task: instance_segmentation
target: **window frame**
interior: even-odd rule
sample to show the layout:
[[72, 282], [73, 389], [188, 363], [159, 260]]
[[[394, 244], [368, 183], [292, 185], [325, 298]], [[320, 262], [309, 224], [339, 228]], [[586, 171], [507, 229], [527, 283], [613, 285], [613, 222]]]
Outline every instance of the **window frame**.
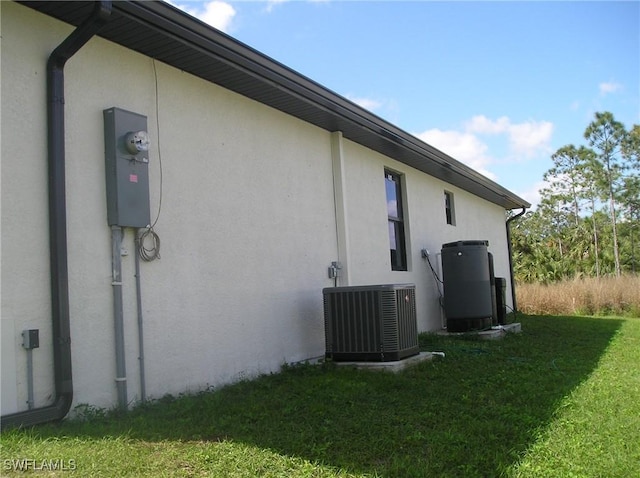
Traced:
[[447, 225], [456, 226], [455, 207], [455, 201], [453, 192], [445, 190], [444, 193], [444, 199], [445, 219]]
[[[385, 184], [385, 193], [387, 205], [389, 244], [391, 268], [394, 271], [408, 271], [406, 244], [405, 223], [403, 196], [404, 183], [402, 174], [385, 168], [384, 170]], [[394, 198], [390, 198], [387, 181], [391, 181], [394, 185]], [[396, 203], [395, 206], [395, 215], [391, 215], [391, 209], [388, 203], [395, 198]], [[395, 241], [395, 248], [392, 247]]]

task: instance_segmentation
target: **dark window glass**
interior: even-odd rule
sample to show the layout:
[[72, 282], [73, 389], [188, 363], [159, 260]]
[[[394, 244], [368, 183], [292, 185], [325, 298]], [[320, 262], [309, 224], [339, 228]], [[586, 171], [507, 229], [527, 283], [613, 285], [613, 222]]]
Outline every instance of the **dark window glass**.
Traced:
[[390, 253], [392, 270], [407, 270], [403, 216], [401, 182], [401, 176], [397, 174], [385, 170], [385, 186], [387, 203], [390, 249]]
[[445, 202], [445, 207], [446, 223], [450, 225], [455, 225], [455, 217], [454, 200], [453, 193], [446, 191], [444, 192]]

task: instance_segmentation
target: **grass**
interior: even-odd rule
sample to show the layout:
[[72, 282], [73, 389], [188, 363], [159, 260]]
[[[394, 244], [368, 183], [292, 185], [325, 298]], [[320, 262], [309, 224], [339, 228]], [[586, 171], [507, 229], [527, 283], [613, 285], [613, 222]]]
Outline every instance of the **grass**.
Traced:
[[518, 308], [524, 313], [533, 314], [568, 315], [614, 315], [630, 317], [640, 317], [640, 275], [626, 275], [621, 277], [579, 278], [552, 284], [519, 284], [516, 288]]
[[640, 476], [640, 320], [617, 318], [521, 316], [523, 332], [498, 341], [478, 341], [470, 337], [451, 338], [428, 334], [421, 335], [421, 348], [446, 352], [444, 357], [421, 363], [397, 374], [357, 370], [333, 365], [285, 367], [282, 372], [195, 395], [165, 398], [121, 414], [84, 407], [83, 418], [28, 429], [4, 431], [0, 439], [4, 476], [16, 473], [9, 469], [20, 460], [57, 459], [71, 470], [42, 472], [43, 476], [83, 476], [190, 477], [194, 476], [259, 477], [492, 477], [625, 477]]

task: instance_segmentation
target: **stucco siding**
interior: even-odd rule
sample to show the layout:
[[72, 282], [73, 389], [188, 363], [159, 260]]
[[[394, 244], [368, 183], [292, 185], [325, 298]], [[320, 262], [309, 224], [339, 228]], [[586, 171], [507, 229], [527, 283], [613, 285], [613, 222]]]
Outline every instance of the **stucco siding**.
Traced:
[[[26, 408], [26, 353], [21, 346], [21, 332], [26, 329], [40, 329], [40, 347], [33, 356], [35, 378], [34, 391], [36, 407], [45, 405], [53, 387], [51, 357], [49, 270], [46, 147], [46, 115], [32, 113], [46, 111], [45, 69], [48, 44], [53, 44], [64, 30], [51, 25], [45, 18], [8, 2], [0, 2], [2, 34], [1, 102], [2, 128], [1, 153], [1, 288], [2, 354], [2, 414]], [[38, 35], [27, 35], [27, 31], [39, 31]]]
[[[115, 106], [146, 115], [152, 140], [150, 156], [150, 191], [153, 219], [162, 198], [161, 214], [155, 229], [161, 238], [161, 260], [141, 265], [147, 392], [154, 397], [213, 386], [242, 377], [274, 371], [284, 364], [324, 354], [321, 288], [331, 285], [325, 268], [337, 257], [329, 133], [158, 62], [152, 60], [95, 37], [69, 61], [65, 69], [66, 101], [67, 202], [70, 306], [75, 402], [109, 407], [115, 404], [115, 375], [110, 230], [107, 224], [102, 110]], [[37, 407], [52, 399], [47, 218], [45, 68], [47, 54], [70, 33], [71, 28], [14, 4], [3, 5], [2, 280], [3, 343], [20, 344], [19, 334], [23, 328], [39, 328], [42, 346], [34, 352]], [[128, 393], [131, 401], [139, 397], [133, 230], [125, 230], [123, 269]], [[24, 350], [14, 346], [16, 361], [2, 370], [19, 404], [3, 392], [3, 414], [21, 409], [27, 394], [23, 381]], [[159, 124], [156, 120], [155, 74], [158, 82]], [[43, 35], [24, 35], [24, 31], [44, 31]], [[13, 325], [13, 338], [3, 335]], [[160, 174], [160, 151], [162, 158], [162, 193]], [[20, 112], [11, 122], [10, 111]]]
[[[322, 289], [333, 285], [326, 268], [339, 257], [340, 240], [349, 266], [349, 285], [415, 282], [419, 331], [434, 330], [442, 326], [437, 283], [420, 251], [426, 247], [437, 270], [441, 245], [454, 240], [489, 239], [497, 276], [509, 277], [504, 209], [349, 140], [337, 142], [337, 135], [95, 36], [65, 66], [66, 182], [69, 282], [74, 402], [109, 408], [116, 405], [111, 248], [111, 231], [107, 223], [103, 110], [114, 106], [147, 116], [150, 145], [149, 155], [151, 219], [161, 240], [160, 260], [141, 264], [141, 278], [146, 391], [149, 398], [208, 388], [280, 369], [281, 365], [324, 355]], [[14, 3], [2, 2], [2, 229], [2, 415], [26, 409], [26, 357], [20, 334], [25, 329], [40, 329], [40, 348], [34, 350], [35, 407], [50, 404], [54, 395], [50, 316], [45, 65], [50, 52], [71, 33], [72, 27]], [[134, 230], [126, 227], [122, 253], [125, 341], [128, 399], [132, 404], [141, 398], [135, 276]], [[384, 173], [385, 167], [402, 175], [408, 271], [391, 271]], [[455, 193], [456, 226], [445, 224], [443, 190]], [[345, 204], [335, 204], [338, 185]]]
[[[442, 321], [437, 283], [426, 260], [421, 255], [422, 249], [428, 249], [433, 267], [441, 276], [439, 253], [443, 244], [460, 240], [489, 240], [489, 250], [494, 256], [495, 274], [499, 277], [509, 277], [509, 270], [504, 209], [439, 180], [424, 174], [394, 160], [373, 152], [351, 142], [345, 141], [344, 152], [347, 175], [347, 187], [351, 260], [351, 285], [383, 283], [415, 283], [419, 330], [434, 330], [441, 327]], [[384, 180], [385, 169], [402, 174], [407, 256], [407, 271], [392, 271], [390, 261], [387, 213]], [[444, 206], [444, 190], [454, 193], [456, 220], [455, 225], [447, 225]], [[507, 300], [510, 305], [510, 288], [507, 292]]]

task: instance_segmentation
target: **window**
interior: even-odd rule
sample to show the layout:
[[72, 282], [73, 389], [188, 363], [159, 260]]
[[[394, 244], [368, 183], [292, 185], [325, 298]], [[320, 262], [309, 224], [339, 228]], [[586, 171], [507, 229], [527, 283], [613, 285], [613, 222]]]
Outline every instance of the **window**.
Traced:
[[446, 223], [454, 226], [456, 225], [455, 218], [454, 198], [453, 193], [446, 191], [444, 192], [445, 206]]
[[407, 271], [403, 212], [401, 182], [401, 175], [385, 170], [385, 185], [387, 202], [391, 265], [392, 270]]

